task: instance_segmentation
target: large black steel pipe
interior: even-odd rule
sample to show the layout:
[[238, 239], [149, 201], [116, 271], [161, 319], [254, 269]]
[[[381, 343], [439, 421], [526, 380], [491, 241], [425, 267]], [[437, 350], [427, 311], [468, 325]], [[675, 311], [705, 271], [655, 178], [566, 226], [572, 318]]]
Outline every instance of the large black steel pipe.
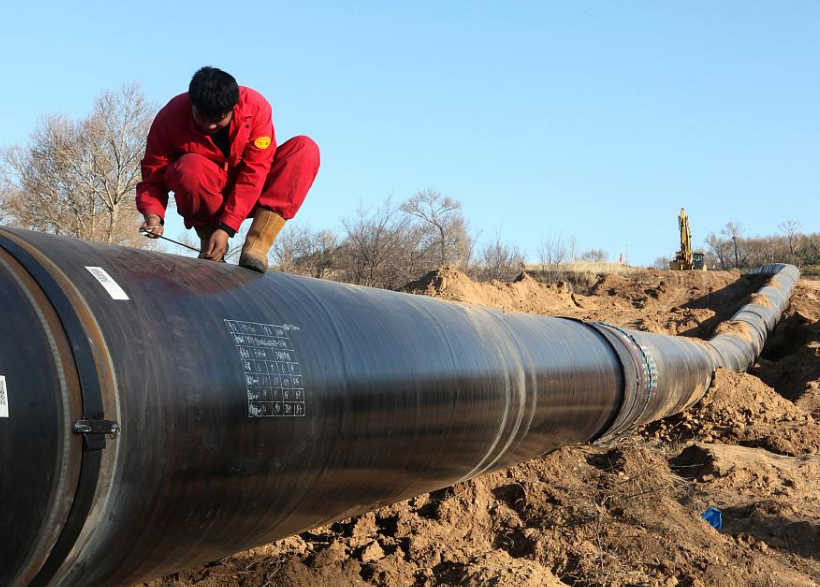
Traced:
[[772, 328], [797, 279], [792, 267], [777, 267], [770, 285], [712, 344], [630, 331], [603, 324], [504, 312], [272, 272], [264, 276], [236, 267], [5, 228], [0, 231], [0, 304], [4, 310], [4, 335], [0, 340], [0, 536], [0, 586], [109, 587], [132, 584], [434, 489], [549, 452], [561, 446], [629, 432], [634, 426], [685, 408], [701, 397], [719, 364], [743, 370], [762, 344], [754, 334]]

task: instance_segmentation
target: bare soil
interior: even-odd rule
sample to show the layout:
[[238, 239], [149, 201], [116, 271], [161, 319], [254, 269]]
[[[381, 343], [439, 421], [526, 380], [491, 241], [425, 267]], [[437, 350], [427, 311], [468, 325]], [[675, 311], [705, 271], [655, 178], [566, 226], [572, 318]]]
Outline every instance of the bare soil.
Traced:
[[[688, 412], [649, 425], [612, 444], [566, 447], [545, 457], [354, 518], [238, 554], [202, 567], [148, 583], [145, 587], [424, 586], [685, 586], [807, 586], [820, 584], [820, 288], [820, 283], [803, 280], [759, 361], [748, 374], [719, 371], [705, 398]], [[407, 286], [407, 291], [453, 301], [519, 311], [594, 319], [647, 331], [706, 338], [762, 285], [762, 280], [730, 272], [684, 272], [652, 271], [602, 278], [587, 292], [572, 291], [567, 283], [547, 286], [526, 275], [513, 283], [476, 284], [458, 271], [443, 269]], [[718, 532], [700, 518], [709, 505], [722, 509], [724, 525]]]

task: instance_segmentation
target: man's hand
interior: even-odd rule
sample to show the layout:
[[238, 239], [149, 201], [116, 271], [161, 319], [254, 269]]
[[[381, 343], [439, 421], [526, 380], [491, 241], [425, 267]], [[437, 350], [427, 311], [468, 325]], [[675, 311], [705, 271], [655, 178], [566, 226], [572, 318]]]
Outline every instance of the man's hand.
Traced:
[[145, 220], [141, 226], [139, 231], [144, 231], [147, 237], [155, 239], [163, 234], [164, 228], [161, 222], [161, 218], [155, 214], [150, 214], [145, 216]]
[[200, 258], [218, 262], [222, 260], [227, 252], [229, 236], [227, 232], [219, 228], [215, 229], [208, 242], [205, 248], [200, 254]]

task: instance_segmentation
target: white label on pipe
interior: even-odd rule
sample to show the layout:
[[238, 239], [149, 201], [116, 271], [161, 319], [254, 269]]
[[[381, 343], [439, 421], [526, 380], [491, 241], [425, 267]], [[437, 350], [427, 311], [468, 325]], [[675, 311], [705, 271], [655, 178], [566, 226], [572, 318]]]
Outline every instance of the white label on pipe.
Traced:
[[5, 376], [0, 376], [0, 418], [9, 418], [8, 396]]
[[114, 300], [129, 300], [128, 296], [122, 288], [113, 279], [105, 270], [100, 267], [86, 266], [85, 268], [89, 271], [106, 290]]

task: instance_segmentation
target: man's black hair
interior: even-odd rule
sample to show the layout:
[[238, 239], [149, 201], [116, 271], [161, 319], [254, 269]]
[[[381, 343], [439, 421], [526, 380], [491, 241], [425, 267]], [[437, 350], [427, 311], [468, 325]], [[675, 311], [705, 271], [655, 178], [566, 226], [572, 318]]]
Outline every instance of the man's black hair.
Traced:
[[189, 85], [189, 95], [191, 102], [202, 116], [210, 120], [216, 120], [233, 110], [239, 99], [239, 89], [236, 81], [233, 76], [217, 68], [207, 66], [199, 69], [193, 76]]

